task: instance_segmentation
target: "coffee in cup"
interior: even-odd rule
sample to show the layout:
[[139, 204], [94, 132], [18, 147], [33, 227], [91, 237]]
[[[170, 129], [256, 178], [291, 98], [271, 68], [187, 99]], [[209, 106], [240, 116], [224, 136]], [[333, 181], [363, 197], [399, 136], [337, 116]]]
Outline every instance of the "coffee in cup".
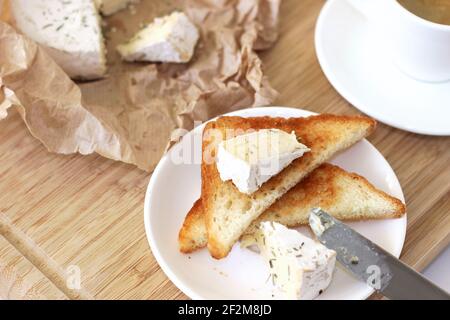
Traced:
[[397, 0], [403, 7], [415, 15], [429, 21], [440, 24], [446, 25], [450, 25], [450, 0]]

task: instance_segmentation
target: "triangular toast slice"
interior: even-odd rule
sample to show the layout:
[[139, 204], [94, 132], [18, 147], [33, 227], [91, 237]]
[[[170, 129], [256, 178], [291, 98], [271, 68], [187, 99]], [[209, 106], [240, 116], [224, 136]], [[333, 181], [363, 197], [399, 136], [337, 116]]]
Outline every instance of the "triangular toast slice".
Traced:
[[[347, 221], [393, 218], [401, 217], [405, 212], [405, 205], [399, 200], [377, 189], [364, 178], [356, 174], [347, 172], [339, 167], [329, 164], [323, 164], [286, 193], [255, 220], [251, 224], [244, 233], [244, 236], [253, 234], [260, 222], [265, 221], [274, 221], [289, 227], [295, 227], [308, 224], [309, 210], [314, 207], [320, 207], [340, 220]], [[179, 233], [179, 243], [180, 251], [184, 253], [192, 252], [207, 245], [207, 231], [201, 199], [198, 199], [188, 214]]]
[[[201, 195], [203, 208], [205, 213], [208, 238], [208, 248], [212, 257], [219, 259], [226, 257], [232, 247], [252, 222], [280, 197], [321, 164], [327, 161], [338, 152], [349, 147], [364, 138], [374, 130], [376, 122], [370, 118], [358, 116], [341, 116], [324, 114], [305, 118], [289, 118], [255, 117], [251, 118], [231, 117], [223, 117], [206, 125], [203, 132], [202, 145], [203, 158], [201, 167], [202, 183]], [[215, 157], [218, 145], [222, 141], [247, 132], [251, 130], [270, 129], [273, 128], [283, 130], [289, 133], [294, 131], [299, 141], [312, 150], [294, 161], [285, 169], [262, 185], [259, 190], [250, 195], [242, 193], [229, 181], [223, 182], [220, 178], [215, 161]]]

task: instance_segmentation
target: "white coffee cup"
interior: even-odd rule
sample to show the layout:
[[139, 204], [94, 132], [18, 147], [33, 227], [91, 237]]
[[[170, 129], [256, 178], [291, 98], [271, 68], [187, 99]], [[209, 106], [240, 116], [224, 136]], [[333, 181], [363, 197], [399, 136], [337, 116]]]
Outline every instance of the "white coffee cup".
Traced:
[[441, 82], [450, 80], [450, 26], [431, 22], [417, 16], [410, 12], [395, 0], [347, 0], [354, 8], [364, 15], [370, 25], [376, 28], [379, 38], [383, 40], [385, 45], [395, 64], [407, 75], [418, 80], [430, 82]]

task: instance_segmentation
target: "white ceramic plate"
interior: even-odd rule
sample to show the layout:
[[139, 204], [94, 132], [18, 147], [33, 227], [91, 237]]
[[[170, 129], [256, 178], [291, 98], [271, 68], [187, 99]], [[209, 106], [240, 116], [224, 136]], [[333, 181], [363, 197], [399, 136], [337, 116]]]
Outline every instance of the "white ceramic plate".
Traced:
[[[178, 233], [186, 214], [200, 195], [201, 176], [200, 171], [202, 125], [190, 132], [161, 159], [152, 176], [147, 190], [144, 211], [144, 218], [146, 233], [152, 252], [163, 270], [178, 288], [193, 299], [272, 299], [272, 285], [267, 281], [268, 269], [259, 254], [240, 248], [237, 243], [227, 258], [218, 261], [211, 258], [206, 249], [187, 255], [179, 253], [177, 241]], [[365, 139], [334, 158], [332, 162], [347, 170], [363, 175], [377, 187], [404, 201], [402, 190], [394, 172], [382, 155]], [[399, 256], [403, 245], [406, 229], [406, 216], [400, 219], [351, 223], [352, 227], [396, 256]], [[369, 286], [356, 280], [338, 267], [330, 286], [320, 297], [320, 299], [366, 299], [373, 291]], [[311, 112], [297, 109], [278, 107], [266, 107], [241, 110], [230, 114], [246, 117], [251, 116], [262, 116], [297, 117], [310, 116]], [[194, 164], [179, 164], [181, 150], [189, 150], [195, 160]], [[186, 147], [193, 143], [193, 148]]]
[[316, 52], [321, 66], [327, 78], [338, 92], [355, 107], [374, 118], [389, 125], [412, 132], [431, 135], [450, 135], [450, 82], [438, 83], [428, 83], [415, 80], [402, 73], [389, 58], [384, 46], [364, 17], [345, 0], [328, 0], [322, 9], [316, 25], [315, 40]]

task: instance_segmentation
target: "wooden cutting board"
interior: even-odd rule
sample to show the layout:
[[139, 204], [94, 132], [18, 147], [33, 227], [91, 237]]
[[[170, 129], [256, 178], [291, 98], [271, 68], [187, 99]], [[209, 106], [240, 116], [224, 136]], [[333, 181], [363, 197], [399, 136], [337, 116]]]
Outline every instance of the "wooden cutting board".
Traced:
[[[65, 156], [48, 153], [40, 143], [30, 136], [17, 113], [12, 112], [7, 120], [0, 122], [0, 232], [4, 238], [0, 238], [0, 276], [5, 269], [16, 276], [25, 288], [37, 288], [37, 295], [42, 298], [85, 298], [182, 299], [187, 298], [168, 279], [161, 270], [153, 257], [146, 240], [143, 223], [143, 207], [145, 191], [151, 175], [126, 164], [111, 161], [96, 155], [85, 156], [77, 155]], [[380, 124], [375, 134], [369, 139], [388, 160], [397, 174], [404, 190], [408, 209], [408, 232], [401, 259], [420, 271], [450, 242], [450, 138], [423, 136], [405, 132]], [[281, 93], [276, 105], [299, 107], [322, 113], [355, 114], [360, 113], [345, 101], [330, 85], [321, 70], [315, 56], [313, 40], [315, 22], [324, 0], [283, 0], [281, 11], [281, 37], [274, 48], [262, 54], [266, 72], [272, 84]], [[68, 289], [66, 282], [74, 266], [80, 269], [81, 290]]]
[[12, 245], [3, 237], [0, 235], [0, 300], [13, 299], [67, 299], [66, 295], [61, 291], [42, 273]]

